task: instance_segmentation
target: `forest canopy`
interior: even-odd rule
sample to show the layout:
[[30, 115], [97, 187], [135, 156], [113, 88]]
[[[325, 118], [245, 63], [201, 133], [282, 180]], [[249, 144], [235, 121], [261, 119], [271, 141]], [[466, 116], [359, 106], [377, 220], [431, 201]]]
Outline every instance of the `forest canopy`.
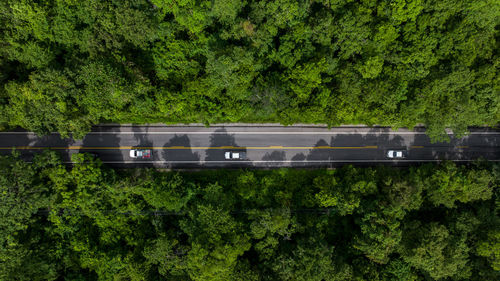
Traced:
[[80, 137], [90, 130], [91, 125], [101, 122], [136, 123], [171, 122], [256, 122], [350, 124], [377, 124], [398, 127], [411, 127], [419, 123], [427, 124], [429, 135], [438, 140], [446, 127], [463, 134], [469, 125], [492, 125], [500, 120], [499, 32], [500, 2], [495, 0], [363, 0], [260, 1], [250, 0], [107, 0], [93, 1], [54, 0], [48, 1], [20, 0], [0, 0], [0, 125], [6, 128], [18, 126], [40, 133], [55, 131]]
[[90, 155], [74, 154], [72, 167], [65, 166], [55, 151], [44, 151], [28, 163], [14, 156], [0, 156], [0, 280], [278, 280], [330, 281], [335, 280], [399, 281], [406, 280], [500, 280], [500, 188], [500, 167], [496, 164], [478, 162], [464, 167], [448, 162], [404, 168], [382, 166], [362, 168], [347, 165], [335, 170], [307, 170], [289, 169], [267, 170], [223, 170], [191, 172], [167, 172], [150, 169], [112, 170]]

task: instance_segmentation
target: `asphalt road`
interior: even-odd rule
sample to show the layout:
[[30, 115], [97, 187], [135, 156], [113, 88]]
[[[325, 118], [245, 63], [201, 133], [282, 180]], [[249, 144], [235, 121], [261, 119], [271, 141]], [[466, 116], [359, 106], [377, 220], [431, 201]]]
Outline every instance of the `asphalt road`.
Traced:
[[[451, 135], [450, 143], [432, 143], [421, 128], [414, 131], [404, 130], [394, 131], [388, 128], [346, 127], [328, 129], [321, 127], [283, 127], [279, 126], [261, 127], [226, 127], [176, 126], [172, 127], [162, 126], [105, 126], [97, 127], [82, 140], [62, 139], [57, 133], [41, 137], [29, 132], [0, 132], [0, 154], [8, 154], [14, 148], [20, 151], [22, 156], [29, 161], [39, 150], [50, 149], [60, 151], [65, 162], [71, 163], [70, 154], [84, 152], [96, 154], [103, 162], [116, 167], [154, 166], [168, 168], [217, 167], [332, 167], [348, 163], [367, 165], [382, 163], [394, 165], [407, 165], [415, 163], [448, 160], [467, 162], [482, 158], [494, 161], [500, 161], [500, 130], [484, 129], [474, 129], [467, 137], [455, 138]], [[153, 159], [149, 160], [132, 159], [127, 155], [132, 147], [153, 149]], [[403, 160], [392, 160], [385, 156], [388, 149], [408, 149], [409, 157]], [[246, 151], [248, 160], [224, 160], [225, 151]]]

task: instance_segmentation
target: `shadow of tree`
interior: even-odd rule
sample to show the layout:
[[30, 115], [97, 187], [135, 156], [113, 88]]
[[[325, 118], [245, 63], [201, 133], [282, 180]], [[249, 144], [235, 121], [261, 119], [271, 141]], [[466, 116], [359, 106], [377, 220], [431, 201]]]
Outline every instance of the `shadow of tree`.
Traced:
[[307, 157], [304, 153], [297, 153], [290, 159], [292, 160], [291, 165], [293, 167], [305, 167], [307, 163], [306, 161], [305, 161]]
[[[28, 134], [14, 134], [10, 135], [2, 135], [2, 146], [6, 147], [27, 146], [31, 146], [33, 142]], [[35, 150], [31, 150], [17, 149], [16, 152], [19, 153], [20, 158], [25, 161], [32, 161], [34, 154], [38, 152]], [[11, 155], [13, 151], [12, 149], [0, 149], [0, 155]], [[17, 132], [26, 132], [23, 130], [14, 130]]]
[[269, 162], [263, 163], [263, 166], [268, 167], [279, 167], [283, 166], [283, 163], [281, 162], [272, 162], [275, 161], [285, 161], [286, 159], [286, 153], [285, 151], [281, 151], [275, 150], [277, 151], [272, 151], [271, 153], [267, 152], [265, 154], [262, 158], [263, 161], [271, 161]]
[[[193, 152], [191, 148], [191, 143], [189, 137], [186, 135], [175, 135], [175, 136], [168, 141], [168, 142], [163, 145], [164, 148], [162, 152], [162, 160], [168, 161], [171, 159], [175, 159], [175, 161], [190, 161], [191, 163], [185, 163], [188, 166], [195, 165], [198, 163], [192, 163], [193, 162], [200, 162], [200, 154], [197, 152]], [[174, 166], [182, 166], [181, 163], [173, 165]], [[186, 148], [177, 148], [175, 147], [188, 147]]]
[[[125, 159], [123, 155], [128, 155], [128, 150], [124, 150], [118, 149], [120, 146], [121, 138], [116, 134], [100, 134], [96, 133], [88, 134], [82, 139], [81, 146], [85, 148], [78, 151], [80, 153], [89, 153], [94, 155], [99, 158], [103, 161], [121, 161]], [[100, 149], [104, 147], [116, 147], [116, 149]], [[113, 166], [112, 164], [109, 166]]]

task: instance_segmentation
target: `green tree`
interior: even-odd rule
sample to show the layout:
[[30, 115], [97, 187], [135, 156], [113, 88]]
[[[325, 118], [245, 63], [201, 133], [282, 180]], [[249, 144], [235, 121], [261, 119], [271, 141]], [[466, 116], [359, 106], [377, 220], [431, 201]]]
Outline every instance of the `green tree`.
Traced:
[[375, 193], [377, 189], [374, 177], [374, 171], [367, 169], [359, 170], [351, 166], [346, 166], [341, 168], [338, 172], [330, 171], [324, 175], [316, 177], [314, 180], [314, 184], [320, 191], [315, 196], [319, 206], [324, 207], [334, 207], [342, 215], [351, 214], [359, 207], [363, 195], [367, 195]]
[[469, 249], [463, 235], [458, 235], [451, 233], [445, 226], [435, 222], [427, 224], [422, 224], [418, 222], [414, 222], [409, 224], [402, 241], [400, 253], [405, 261], [414, 267], [421, 270], [426, 274], [435, 279], [439, 279], [456, 276], [461, 277], [468, 277], [460, 275], [465, 269], [467, 262]]
[[49, 69], [31, 74], [28, 82], [21, 84], [11, 82], [6, 85], [6, 91], [10, 102], [5, 113], [9, 119], [10, 124], [20, 126], [36, 132], [40, 134], [46, 134], [56, 131], [67, 137], [70, 132], [84, 133], [89, 130], [92, 123], [84, 118], [80, 112], [78, 107], [74, 107], [75, 102], [74, 98], [81, 94], [70, 77], [73, 74], [69, 71], [60, 71]]
[[252, 238], [258, 240], [258, 242], [254, 242], [254, 248], [259, 254], [259, 258], [264, 260], [272, 258], [275, 254], [281, 239], [290, 240], [292, 234], [296, 231], [297, 223], [294, 218], [293, 218], [289, 209], [272, 209], [264, 211], [250, 210], [248, 216], [251, 221], [250, 226], [250, 231]]
[[362, 251], [371, 261], [384, 264], [390, 261], [390, 256], [397, 248], [402, 238], [403, 233], [401, 228], [404, 217], [410, 211], [419, 209], [423, 201], [422, 194], [423, 185], [420, 179], [420, 174], [418, 170], [411, 169], [408, 173], [402, 174], [394, 173], [394, 171], [381, 168], [377, 170], [380, 178], [379, 186], [380, 190], [375, 199], [370, 200], [363, 206], [361, 213], [362, 215], [356, 218], [358, 224], [361, 229], [361, 233], [356, 236], [353, 247]]
[[151, 242], [144, 248], [144, 257], [146, 258], [147, 262], [158, 266], [158, 273], [165, 277], [174, 276], [180, 280], [187, 279], [186, 264], [186, 255], [190, 247], [181, 244], [178, 239], [174, 238], [175, 236], [171, 233], [166, 233]]
[[[34, 160], [36, 165], [29, 164], [18, 158], [19, 154], [15, 153], [13, 156], [0, 156], [0, 210], [2, 219], [0, 221], [0, 280], [55, 280], [58, 276], [57, 272], [60, 267], [53, 256], [52, 241], [44, 235], [43, 230], [46, 225], [43, 220], [43, 216], [48, 209], [54, 199], [50, 186], [49, 174], [51, 170], [60, 170], [62, 166], [60, 159], [53, 152], [37, 155]], [[63, 177], [67, 175], [62, 167], [63, 173], [59, 175]]]
[[351, 276], [351, 272], [349, 266], [339, 263], [338, 265], [335, 260], [334, 248], [323, 241], [312, 236], [310, 239], [298, 240], [296, 247], [288, 254], [283, 254], [277, 257], [273, 262], [272, 268], [277, 275], [282, 280], [348, 280]]
[[200, 205], [194, 210], [189, 213], [189, 220], [181, 220], [181, 228], [189, 237], [190, 245], [190, 249], [187, 255], [187, 267], [190, 277], [194, 280], [226, 280], [234, 278], [236, 274], [235, 270], [238, 262], [238, 257], [242, 255], [250, 248], [251, 244], [248, 236], [244, 233], [243, 226], [233, 218], [228, 212], [216, 207], [208, 205]]
[[459, 167], [451, 162], [446, 162], [445, 164], [440, 166], [440, 168], [434, 172], [426, 182], [429, 188], [427, 192], [430, 201], [437, 205], [441, 204], [449, 208], [454, 207], [457, 200], [463, 203], [478, 200], [486, 200], [491, 198], [493, 189], [493, 175], [486, 170], [466, 169], [463, 167]]
[[476, 250], [478, 255], [488, 258], [491, 263], [492, 268], [495, 270], [500, 270], [500, 231], [493, 230], [488, 233], [487, 240], [481, 241], [477, 244]]
[[169, 176], [159, 173], [147, 172], [140, 176], [140, 182], [135, 183], [134, 193], [138, 194], [144, 198], [145, 202], [156, 209], [178, 212], [184, 208], [195, 192], [195, 188], [192, 183], [186, 183], [180, 175], [176, 174]]

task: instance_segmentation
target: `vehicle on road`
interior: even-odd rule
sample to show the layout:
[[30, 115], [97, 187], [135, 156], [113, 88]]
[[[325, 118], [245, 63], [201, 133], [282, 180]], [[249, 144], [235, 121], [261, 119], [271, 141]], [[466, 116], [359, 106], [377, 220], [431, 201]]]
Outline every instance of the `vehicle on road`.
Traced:
[[130, 157], [136, 159], [150, 159], [152, 155], [152, 151], [149, 149], [131, 149], [129, 153]]
[[397, 159], [406, 158], [408, 154], [406, 150], [388, 150], [387, 153], [387, 157], [393, 159]]
[[240, 152], [226, 151], [225, 154], [225, 159], [228, 160], [242, 160], [246, 159], [246, 152]]

